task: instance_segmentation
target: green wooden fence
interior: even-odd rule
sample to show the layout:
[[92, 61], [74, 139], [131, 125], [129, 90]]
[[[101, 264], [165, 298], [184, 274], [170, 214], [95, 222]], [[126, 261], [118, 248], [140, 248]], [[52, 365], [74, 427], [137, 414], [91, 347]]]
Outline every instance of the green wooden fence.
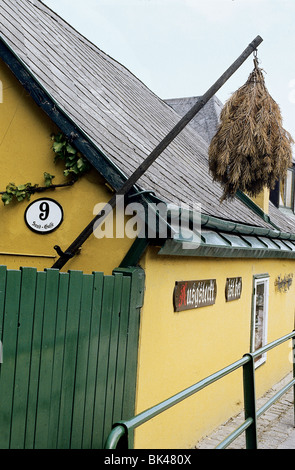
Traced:
[[113, 422], [131, 417], [134, 411], [139, 322], [139, 311], [143, 301], [144, 279], [143, 271], [136, 268], [118, 269], [110, 276], [105, 276], [101, 273], [85, 274], [79, 271], [64, 273], [51, 269], [39, 272], [34, 268], [23, 268], [19, 270], [7, 270], [5, 266], [0, 266], [0, 337], [3, 353], [3, 361], [0, 365], [0, 449], [36, 449], [103, 448]]

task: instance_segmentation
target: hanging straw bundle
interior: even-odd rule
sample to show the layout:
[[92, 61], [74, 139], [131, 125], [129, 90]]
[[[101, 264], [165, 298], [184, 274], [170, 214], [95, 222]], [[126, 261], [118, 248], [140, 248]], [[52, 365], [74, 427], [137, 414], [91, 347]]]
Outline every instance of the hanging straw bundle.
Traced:
[[291, 136], [282, 126], [282, 119], [279, 107], [269, 94], [266, 87], [262, 71], [257, 65], [256, 57], [254, 61], [255, 67], [245, 84], [233, 94], [231, 98], [227, 101], [220, 115], [220, 124], [217, 132], [211, 142], [209, 149], [209, 168], [214, 180], [220, 182], [224, 191], [221, 201], [233, 197], [238, 189], [253, 197], [257, 196], [265, 187], [273, 189], [276, 181], [280, 179], [284, 180], [292, 159], [292, 146], [294, 142]]

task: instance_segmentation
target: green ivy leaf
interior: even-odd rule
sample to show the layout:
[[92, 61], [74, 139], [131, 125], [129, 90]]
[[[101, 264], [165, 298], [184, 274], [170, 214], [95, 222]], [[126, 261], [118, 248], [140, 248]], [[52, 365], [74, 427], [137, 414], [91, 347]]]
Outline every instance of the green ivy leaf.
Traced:
[[54, 140], [56, 142], [63, 142], [65, 140], [63, 135], [64, 134], [60, 133], [55, 135], [54, 134], [51, 136], [52, 140]]
[[24, 191], [18, 191], [15, 196], [16, 196], [17, 201], [19, 202], [23, 201], [26, 197], [26, 192]]
[[70, 168], [66, 170], [64, 170], [64, 176], [66, 176], [66, 177], [70, 175], [70, 174], [74, 174], [76, 177], [79, 173], [77, 169], [78, 168], [73, 167]]
[[85, 163], [83, 158], [79, 158], [77, 161], [77, 168], [82, 171], [85, 167]]
[[55, 153], [59, 153], [61, 151], [65, 144], [63, 143], [65, 142], [54, 142], [53, 147], [53, 149]]
[[6, 192], [9, 194], [13, 194], [11, 195], [15, 194], [16, 188], [15, 184], [13, 183], [9, 183], [9, 185], [7, 185], [6, 190]]
[[52, 185], [52, 179], [56, 177], [55, 176], [50, 174], [46, 172], [44, 172], [44, 178], [45, 186], [48, 187]]
[[8, 205], [11, 201], [13, 197], [10, 193], [9, 195], [7, 192], [2, 195], [2, 200], [4, 204], [4, 205]]
[[66, 150], [69, 154], [71, 154], [75, 155], [77, 152], [75, 148], [73, 148], [69, 143], [68, 145], [67, 143]]

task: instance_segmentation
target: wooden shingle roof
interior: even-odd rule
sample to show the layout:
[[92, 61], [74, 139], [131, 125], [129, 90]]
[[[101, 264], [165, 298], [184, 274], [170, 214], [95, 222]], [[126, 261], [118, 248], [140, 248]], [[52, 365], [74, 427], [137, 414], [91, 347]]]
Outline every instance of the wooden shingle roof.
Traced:
[[[191, 121], [189, 125], [209, 144], [216, 133], [219, 122], [220, 115], [223, 105], [221, 101], [214, 95]], [[181, 98], [165, 99], [165, 102], [170, 106], [181, 116], [185, 115], [188, 110], [196, 103], [199, 97], [187, 97]]]
[[[0, 0], [0, 28], [1, 38], [31, 75], [59, 107], [67, 118], [82, 130], [89, 142], [94, 144], [106, 158], [112, 169], [128, 178], [139, 165], [179, 120], [179, 116], [173, 109], [150, 90], [126, 68], [103, 52], [74, 29], [39, 0]], [[201, 203], [202, 213], [207, 215], [254, 226], [273, 228], [237, 198], [220, 204], [222, 190], [219, 184], [213, 182], [208, 170], [207, 158], [208, 144], [191, 126], [187, 126], [162, 154], [139, 181], [138, 185], [141, 189], [154, 191], [159, 198], [172, 203]], [[95, 167], [99, 169], [101, 156], [99, 151], [95, 157], [97, 161]]]

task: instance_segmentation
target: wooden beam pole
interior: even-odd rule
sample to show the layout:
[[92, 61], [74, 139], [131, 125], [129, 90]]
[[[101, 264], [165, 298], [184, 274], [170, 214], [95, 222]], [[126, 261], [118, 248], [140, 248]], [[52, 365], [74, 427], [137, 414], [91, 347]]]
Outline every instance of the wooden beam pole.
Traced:
[[257, 36], [234, 62], [194, 105], [180, 120], [175, 126], [164, 138], [140, 165], [122, 186], [113, 196], [103, 209], [93, 219], [68, 248], [65, 252], [62, 252], [60, 257], [51, 268], [61, 269], [65, 265], [67, 261], [73, 257], [95, 229], [102, 223], [116, 205], [117, 196], [126, 196], [133, 186], [169, 145], [195, 116], [237, 70], [245, 61], [257, 48], [263, 40], [260, 36]]

